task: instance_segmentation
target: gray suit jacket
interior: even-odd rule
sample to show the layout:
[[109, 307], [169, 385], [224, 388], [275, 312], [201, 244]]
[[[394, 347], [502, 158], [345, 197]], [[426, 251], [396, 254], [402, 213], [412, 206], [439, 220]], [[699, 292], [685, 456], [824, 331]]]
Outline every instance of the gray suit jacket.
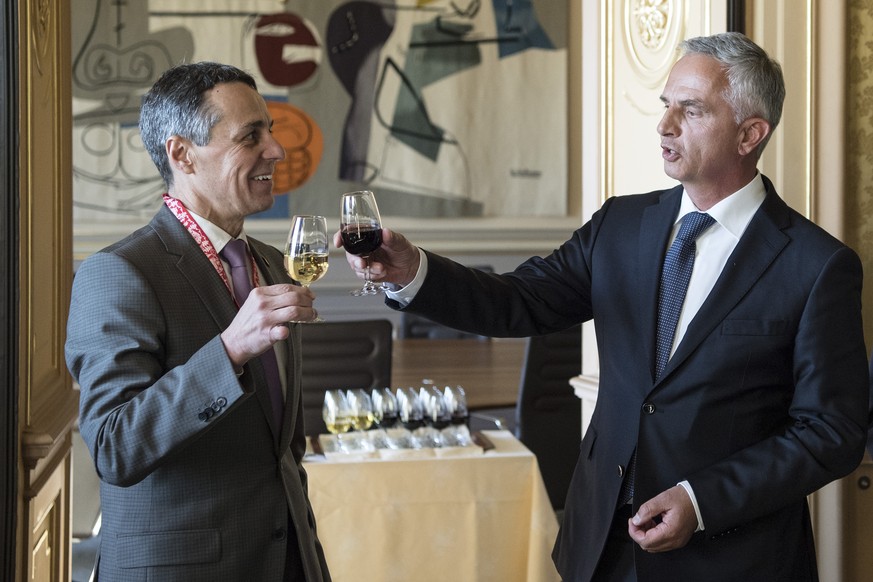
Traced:
[[[84, 261], [75, 275], [65, 353], [69, 370], [81, 386], [80, 427], [101, 479], [102, 533], [98, 580], [145, 580], [180, 581], [249, 580], [261, 582], [282, 580], [288, 546], [296, 546], [308, 581], [330, 580], [307, 494], [307, 479], [301, 463], [305, 448], [300, 380], [300, 333], [295, 324], [282, 348], [286, 350], [287, 397], [282, 427], [271, 426], [270, 404], [260, 361], [252, 359], [237, 378], [219, 337], [238, 311], [227, 289], [192, 237], [165, 206], [148, 225]], [[249, 242], [267, 284], [289, 282], [278, 250], [250, 238]]]

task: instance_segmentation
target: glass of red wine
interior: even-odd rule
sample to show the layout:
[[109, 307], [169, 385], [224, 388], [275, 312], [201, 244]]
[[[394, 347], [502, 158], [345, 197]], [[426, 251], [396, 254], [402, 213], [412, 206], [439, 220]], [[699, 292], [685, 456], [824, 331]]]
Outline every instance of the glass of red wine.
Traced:
[[370, 191], [365, 190], [343, 194], [341, 205], [341, 236], [344, 248], [347, 252], [364, 258], [367, 263], [365, 274], [365, 282], [362, 288], [351, 291], [352, 295], [357, 296], [374, 295], [383, 290], [370, 280], [369, 255], [381, 245], [382, 241], [381, 220], [374, 194]]

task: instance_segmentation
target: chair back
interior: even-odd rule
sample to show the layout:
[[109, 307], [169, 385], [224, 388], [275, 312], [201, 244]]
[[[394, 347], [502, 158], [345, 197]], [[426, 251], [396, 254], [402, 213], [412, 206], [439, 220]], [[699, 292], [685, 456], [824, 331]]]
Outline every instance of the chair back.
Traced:
[[520, 382], [519, 397], [516, 410], [516, 435], [536, 456], [552, 505], [556, 510], [563, 509], [571, 477], [576, 464], [581, 436], [581, 409], [580, 402], [569, 383], [570, 379], [581, 372], [581, 325], [560, 332], [529, 338]]
[[310, 435], [325, 433], [326, 427], [322, 418], [322, 409], [325, 390], [332, 389], [370, 389], [391, 386], [392, 352], [392, 341], [393, 327], [391, 321], [387, 319], [352, 321], [330, 321], [302, 326], [302, 385], [305, 434]]

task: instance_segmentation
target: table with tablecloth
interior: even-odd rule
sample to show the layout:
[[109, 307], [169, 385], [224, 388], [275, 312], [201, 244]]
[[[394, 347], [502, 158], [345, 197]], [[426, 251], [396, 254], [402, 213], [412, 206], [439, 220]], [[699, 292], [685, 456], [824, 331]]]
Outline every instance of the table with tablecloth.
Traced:
[[481, 452], [443, 456], [399, 455], [394, 458], [360, 458], [354, 455], [310, 456], [304, 466], [309, 476], [309, 495], [316, 515], [318, 531], [335, 582], [443, 581], [448, 582], [531, 582], [560, 580], [549, 556], [558, 531], [558, 521], [552, 509], [534, 455], [507, 431], [483, 431], [482, 435], [495, 447]]

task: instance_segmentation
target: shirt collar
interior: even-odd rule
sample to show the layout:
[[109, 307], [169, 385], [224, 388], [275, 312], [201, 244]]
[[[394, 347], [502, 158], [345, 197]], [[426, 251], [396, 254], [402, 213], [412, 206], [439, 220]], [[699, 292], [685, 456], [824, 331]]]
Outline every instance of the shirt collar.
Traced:
[[[189, 213], [201, 228], [209, 239], [216, 253], [220, 253], [228, 242], [234, 239], [231, 235], [207, 219], [197, 214], [189, 209]], [[247, 242], [247, 236], [243, 230], [237, 238]]]
[[[766, 197], [766, 191], [761, 174], [757, 173], [753, 179], [744, 187], [719, 202], [709, 209], [707, 213], [728, 232], [732, 234], [736, 239], [740, 238], [754, 215]], [[687, 213], [699, 211], [691, 200], [686, 191], [683, 191], [679, 212], [673, 225], [682, 219]]]

